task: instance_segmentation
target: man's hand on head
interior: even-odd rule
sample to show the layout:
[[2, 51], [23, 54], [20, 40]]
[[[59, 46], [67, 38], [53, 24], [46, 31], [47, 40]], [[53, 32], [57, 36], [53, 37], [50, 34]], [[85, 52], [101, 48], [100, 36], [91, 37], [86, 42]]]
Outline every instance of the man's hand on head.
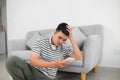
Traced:
[[72, 30], [70, 26], [68, 25], [66, 30], [69, 32], [69, 38], [71, 41], [72, 37]]

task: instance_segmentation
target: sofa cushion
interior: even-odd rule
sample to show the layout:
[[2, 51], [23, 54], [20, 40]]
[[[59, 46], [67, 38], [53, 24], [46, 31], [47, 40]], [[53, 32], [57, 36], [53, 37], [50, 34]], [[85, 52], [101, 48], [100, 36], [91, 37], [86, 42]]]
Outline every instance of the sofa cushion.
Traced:
[[84, 66], [82, 64], [83, 60], [75, 60], [73, 61], [72, 61], [70, 65], [73, 66]]
[[33, 45], [35, 41], [35, 40], [42, 37], [37, 31], [36, 33], [35, 33], [27, 40], [25, 44], [26, 44], [26, 46], [30, 48], [31, 50]]
[[10, 54], [10, 56], [15, 56], [19, 57], [24, 60], [29, 61], [30, 60], [30, 56], [32, 52], [31, 50], [21, 50], [17, 51], [12, 51]]
[[78, 46], [81, 47], [84, 41], [87, 37], [82, 33], [78, 27], [74, 27], [72, 30], [72, 34], [75, 41]]

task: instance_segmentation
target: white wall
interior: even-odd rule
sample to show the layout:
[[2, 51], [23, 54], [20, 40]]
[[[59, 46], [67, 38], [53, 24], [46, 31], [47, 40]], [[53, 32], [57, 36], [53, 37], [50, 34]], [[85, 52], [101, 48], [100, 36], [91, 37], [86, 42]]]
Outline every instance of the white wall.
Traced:
[[0, 5], [0, 29], [1, 27], [2, 20], [1, 17], [1, 3]]
[[[25, 35], [28, 31], [41, 29], [54, 28], [60, 23], [62, 22], [66, 22], [73, 26], [81, 25], [96, 24], [100, 24], [104, 25], [104, 39], [103, 56], [100, 66], [113, 67], [119, 67], [120, 69], [120, 62], [119, 64], [120, 58], [120, 34], [120, 14], [120, 1], [118, 0], [7, 0], [7, 22], [8, 36], [8, 40], [16, 39], [20, 39], [25, 37]], [[117, 50], [116, 52], [114, 51]]]
[[0, 1], [0, 29], [1, 27], [1, 0]]
[[6, 10], [6, 0], [1, 0], [2, 4], [1, 2], [1, 23], [3, 28], [7, 31], [7, 23]]
[[[0, 15], [0, 29], [1, 29], [1, 22], [2, 22], [1, 15]], [[1, 14], [1, 11], [0, 11], [0, 14]], [[1, 9], [0, 9], [1, 10]]]

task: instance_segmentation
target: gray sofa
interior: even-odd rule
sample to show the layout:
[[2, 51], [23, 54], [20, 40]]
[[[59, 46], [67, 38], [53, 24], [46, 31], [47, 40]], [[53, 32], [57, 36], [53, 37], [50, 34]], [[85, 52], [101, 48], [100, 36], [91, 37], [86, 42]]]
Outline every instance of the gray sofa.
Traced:
[[[83, 53], [83, 59], [81, 60], [75, 60], [68, 66], [64, 68], [59, 69], [59, 71], [65, 71], [70, 72], [81, 73], [81, 80], [86, 80], [86, 73], [87, 73], [93, 69], [94, 72], [96, 72], [96, 67], [99, 63], [101, 59], [102, 53], [103, 36], [103, 26], [98, 24], [94, 24], [96, 25], [91, 25], [79, 26], [73, 27], [73, 36], [80, 49]], [[34, 35], [37, 33], [41, 36], [43, 37], [46, 36], [54, 30], [55, 29], [49, 29], [45, 30], [41, 30], [35, 31], [31, 31], [27, 33], [25, 38], [24, 39], [12, 40], [8, 41], [8, 56], [10, 56], [14, 55], [19, 57], [27, 61], [29, 61], [30, 56], [31, 52], [31, 51], [30, 47], [33, 40], [35, 37]], [[78, 30], [80, 31], [76, 31], [76, 29]], [[28, 41], [29, 39], [29, 43], [27, 43]], [[31, 39], [32, 37], [33, 39]], [[69, 44], [69, 41], [68, 42]]]

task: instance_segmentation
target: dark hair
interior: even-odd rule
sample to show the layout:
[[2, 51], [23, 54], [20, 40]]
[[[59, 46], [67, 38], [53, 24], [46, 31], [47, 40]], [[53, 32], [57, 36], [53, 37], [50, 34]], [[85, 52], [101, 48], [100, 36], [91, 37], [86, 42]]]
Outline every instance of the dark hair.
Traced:
[[56, 31], [61, 31], [67, 36], [69, 36], [69, 32], [66, 30], [68, 25], [67, 23], [60, 23], [56, 29]]

